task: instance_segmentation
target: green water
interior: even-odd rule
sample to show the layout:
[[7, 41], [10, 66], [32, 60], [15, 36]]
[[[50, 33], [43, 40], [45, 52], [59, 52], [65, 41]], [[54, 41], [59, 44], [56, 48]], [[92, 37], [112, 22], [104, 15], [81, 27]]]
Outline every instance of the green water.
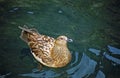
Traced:
[[[102, 75], [98, 76], [98, 78], [102, 78], [104, 73], [105, 78], [119, 78], [120, 76], [120, 62], [119, 64], [106, 58], [104, 55], [104, 52], [118, 59], [120, 59], [120, 55], [118, 54], [111, 54], [108, 48], [108, 44], [109, 45], [118, 49], [120, 49], [120, 5], [119, 6], [120, 1], [116, 0], [82, 0], [41, 0], [37, 1], [33, 0], [19, 0], [21, 1], [14, 0], [16, 1], [10, 0], [0, 0], [0, 55], [0, 77], [6, 76], [4, 77], [7, 78], [81, 78], [96, 78], [97, 76], [98, 71], [102, 71]], [[38, 68], [38, 63], [33, 57], [31, 54], [29, 49], [26, 43], [25, 43], [19, 38], [21, 31], [18, 27], [19, 26], [24, 26], [22, 25], [26, 25], [29, 27], [35, 28], [42, 34], [48, 35], [55, 38], [59, 36], [60, 35], [65, 35], [70, 38], [73, 39], [73, 43], [68, 43], [68, 46], [72, 54], [72, 61], [67, 66], [63, 68], [57, 69], [50, 68], [43, 66], [41, 71]], [[100, 51], [100, 54], [98, 56], [93, 53], [88, 49], [96, 49], [93, 51], [97, 52], [96, 50]], [[120, 50], [116, 51], [120, 52]], [[89, 68], [86, 67], [88, 66]]]

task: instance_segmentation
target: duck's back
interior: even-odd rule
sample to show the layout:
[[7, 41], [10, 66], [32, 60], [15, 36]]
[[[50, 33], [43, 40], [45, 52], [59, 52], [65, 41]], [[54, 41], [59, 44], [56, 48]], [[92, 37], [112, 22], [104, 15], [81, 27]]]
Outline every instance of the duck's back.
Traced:
[[35, 30], [26, 28], [20, 27], [18, 27], [22, 29], [22, 32], [20, 38], [26, 42], [27, 42], [27, 43], [29, 46], [34, 57], [43, 64], [47, 66], [48, 65], [54, 64], [53, 63], [52, 61], [53, 61], [51, 57], [51, 52], [50, 52], [54, 46], [55, 39], [51, 37], [39, 34], [35, 29], [33, 29]]

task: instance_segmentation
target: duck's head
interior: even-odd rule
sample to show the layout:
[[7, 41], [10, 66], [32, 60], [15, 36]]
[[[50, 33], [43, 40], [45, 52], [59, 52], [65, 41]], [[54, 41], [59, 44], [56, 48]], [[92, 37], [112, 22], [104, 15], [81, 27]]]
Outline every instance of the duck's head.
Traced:
[[62, 35], [62, 36], [57, 37], [56, 42], [57, 44], [62, 45], [66, 45], [68, 41], [69, 42], [72, 42], [73, 40], [66, 37], [67, 36]]

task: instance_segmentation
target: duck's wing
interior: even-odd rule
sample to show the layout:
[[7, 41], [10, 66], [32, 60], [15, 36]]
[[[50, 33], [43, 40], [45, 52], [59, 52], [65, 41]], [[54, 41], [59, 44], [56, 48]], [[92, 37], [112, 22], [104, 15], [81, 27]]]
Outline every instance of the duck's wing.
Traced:
[[30, 34], [33, 35], [38, 35], [39, 34], [37, 30], [32, 28], [29, 29], [25, 24], [23, 27], [19, 26], [18, 29], [19, 27], [22, 31], [20, 37], [22, 40], [28, 43], [29, 41], [28, 42], [28, 37]]
[[[53, 62], [52, 63], [53, 60], [51, 56], [51, 52], [54, 46], [55, 39], [51, 37], [43, 35], [39, 35], [36, 39], [36, 42], [33, 41], [29, 42], [30, 48], [31, 46], [32, 53], [37, 60], [41, 62], [45, 65], [47, 64], [48, 65], [52, 64]], [[33, 43], [34, 43], [34, 44], [33, 45]]]
[[39, 34], [35, 29], [33, 29], [35, 30], [26, 28], [20, 27], [18, 28], [22, 29], [22, 32], [20, 37], [26, 42], [27, 42], [30, 48], [33, 55], [38, 61], [47, 66], [53, 65], [52, 64], [53, 62], [51, 61], [53, 61], [51, 57], [51, 52], [54, 46], [55, 40], [54, 38], [44, 35]]

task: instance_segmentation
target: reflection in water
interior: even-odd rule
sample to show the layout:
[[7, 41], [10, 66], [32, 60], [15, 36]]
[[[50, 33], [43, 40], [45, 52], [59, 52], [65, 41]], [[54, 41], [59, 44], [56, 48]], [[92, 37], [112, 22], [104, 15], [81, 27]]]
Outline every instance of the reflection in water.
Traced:
[[100, 50], [95, 49], [93, 48], [89, 48], [88, 50], [93, 53], [97, 55], [97, 57], [100, 53]]
[[11, 76], [11, 73], [7, 73], [3, 75], [0, 74], [0, 78], [7, 78], [10, 74]]
[[[64, 71], [67, 73], [67, 77], [74, 78], [81, 78], [86, 77], [86, 78], [90, 76], [90, 75], [94, 73], [97, 63], [97, 62], [92, 59], [89, 57], [84, 53], [83, 54], [80, 62], [78, 61], [79, 57], [79, 53], [77, 52], [72, 52], [74, 58], [74, 62], [73, 60], [71, 64], [70, 63], [71, 68]], [[18, 76], [28, 77], [37, 78], [42, 77], [46, 78], [51, 77], [51, 78], [56, 77], [62, 77], [63, 71], [60, 73], [58, 73], [52, 70], [46, 70], [48, 71], [44, 70], [40, 71], [37, 69], [33, 69], [31, 73], [18, 74], [20, 75]], [[105, 58], [108, 59], [115, 63], [120, 64], [120, 60], [112, 56], [111, 56], [105, 52], [104, 51], [103, 56], [107, 57]], [[98, 73], [97, 73], [95, 78], [105, 78], [105, 74], [100, 70], [99, 69]], [[88, 50], [97, 55], [99, 55], [101, 51], [93, 48], [89, 48]], [[116, 54], [116, 50], [118, 53], [119, 49], [114, 48], [110, 46], [107, 47], [109, 47], [108, 49]], [[77, 62], [77, 66], [76, 64]]]
[[102, 54], [108, 59], [118, 64], [120, 64], [120, 59], [118, 59], [114, 57], [111, 56], [105, 52]]
[[70, 65], [72, 66], [78, 62], [79, 57], [78, 54], [79, 56], [78, 52], [74, 52], [74, 54], [72, 51], [72, 59], [74, 57], [75, 58], [74, 61], [72, 61]]
[[47, 77], [53, 78], [59, 76], [61, 74], [56, 74], [56, 73], [50, 70], [46, 71], [43, 71], [35, 73], [34, 72], [22, 74], [19, 74], [20, 76], [24, 76], [36, 78], [42, 77], [43, 78], [49, 78]]
[[8, 11], [11, 12], [15, 12], [20, 9], [17, 7], [14, 8]]
[[[94, 72], [97, 62], [91, 59], [85, 54], [83, 52], [83, 55], [79, 64], [75, 66], [70, 69], [66, 70], [68, 75], [70, 75], [70, 77], [75, 78], [79, 77], [80, 78], [85, 77], [83, 76], [88, 76]], [[47, 70], [49, 71], [43, 71], [35, 73], [34, 71], [30, 73], [20, 74], [18, 75], [22, 76], [35, 77], [33, 78], [43, 77], [47, 78], [48, 77], [57, 77], [61, 75], [61, 73], [57, 73], [51, 70]], [[75, 61], [74, 63], [76, 63]]]
[[109, 45], [108, 46], [109, 51], [113, 54], [120, 54], [120, 49], [113, 47]]
[[105, 78], [105, 75], [104, 74], [100, 69], [97, 74], [96, 78]]
[[83, 55], [79, 64], [76, 66], [68, 70], [67, 69], [68, 74], [69, 74], [74, 78], [79, 78], [77, 77], [81, 78], [85, 76], [88, 76], [94, 72], [97, 62], [91, 59], [85, 54], [83, 52]]
[[26, 12], [29, 14], [34, 14], [34, 12], [30, 11]]

